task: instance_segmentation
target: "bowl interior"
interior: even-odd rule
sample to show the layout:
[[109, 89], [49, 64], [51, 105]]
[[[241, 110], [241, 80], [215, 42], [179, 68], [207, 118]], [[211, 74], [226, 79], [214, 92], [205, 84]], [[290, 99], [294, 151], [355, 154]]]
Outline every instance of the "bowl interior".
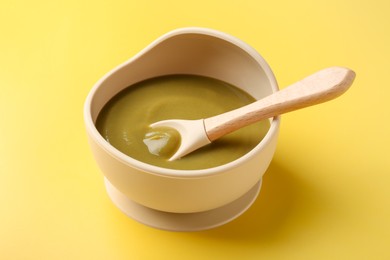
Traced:
[[[94, 124], [101, 109], [112, 97], [125, 88], [143, 80], [163, 75], [184, 74], [200, 75], [217, 79], [239, 87], [257, 99], [261, 98], [277, 91], [277, 83], [268, 65], [256, 51], [244, 43], [231, 36], [208, 30], [188, 29], [174, 31], [163, 36], [158, 39], [130, 60], [114, 69], [98, 82], [91, 91], [87, 100], [85, 110], [86, 123], [90, 134], [110, 150], [115, 149], [100, 136]], [[271, 135], [275, 134], [279, 120], [271, 119], [271, 127], [265, 138], [254, 150], [261, 150], [261, 143]], [[146, 167], [150, 170], [158, 168], [136, 161], [137, 166]], [[121, 155], [121, 159], [125, 159], [133, 165], [136, 160]], [[172, 172], [176, 170], [166, 169], [162, 171]], [[120, 151], [114, 151], [118, 155]]]

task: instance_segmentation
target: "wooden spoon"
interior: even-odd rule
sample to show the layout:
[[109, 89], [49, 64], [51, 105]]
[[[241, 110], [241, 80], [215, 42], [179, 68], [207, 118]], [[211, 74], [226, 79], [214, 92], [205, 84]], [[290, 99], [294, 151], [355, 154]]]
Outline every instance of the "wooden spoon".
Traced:
[[262, 99], [240, 108], [218, 115], [209, 118], [196, 120], [164, 120], [152, 124], [151, 128], [160, 127], [168, 127], [176, 129], [179, 133], [181, 137], [181, 143], [178, 149], [169, 160], [172, 161], [178, 159], [199, 148], [229, 133], [256, 122], [278, 115], [331, 100], [343, 94], [351, 85], [355, 77], [355, 73], [351, 69], [340, 67], [331, 67], [315, 73], [293, 84]]

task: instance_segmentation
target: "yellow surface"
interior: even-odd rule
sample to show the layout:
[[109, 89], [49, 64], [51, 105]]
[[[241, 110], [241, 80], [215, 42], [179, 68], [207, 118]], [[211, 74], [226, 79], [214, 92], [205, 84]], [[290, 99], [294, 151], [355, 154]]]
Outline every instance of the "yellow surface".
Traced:
[[[0, 259], [390, 259], [390, 136], [389, 103], [390, 93], [389, 74], [390, 64], [390, 4], [389, 0], [271, 1], [154, 1], [27, 1], [0, 1]], [[129, 219], [112, 204], [105, 192], [102, 177], [91, 155], [86, 139], [82, 116], [83, 102], [92, 85], [111, 68], [131, 57], [160, 35], [172, 29], [187, 26], [209, 27], [229, 33], [249, 43], [263, 55], [272, 67], [281, 88], [317, 70], [334, 65], [349, 66], [357, 72], [357, 78], [351, 90], [335, 101], [283, 116], [279, 143], [274, 159], [265, 177], [260, 196], [253, 206], [240, 218], [220, 228], [196, 233], [174, 233], [152, 229]]]

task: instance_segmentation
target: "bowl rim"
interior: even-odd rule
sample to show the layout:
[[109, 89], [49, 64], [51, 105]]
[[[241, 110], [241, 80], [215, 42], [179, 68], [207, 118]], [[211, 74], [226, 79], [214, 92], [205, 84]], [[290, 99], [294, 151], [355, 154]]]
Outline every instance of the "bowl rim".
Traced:
[[196, 27], [186, 27], [173, 30], [159, 37], [136, 55], [125, 62], [117, 66], [106, 74], [93, 86], [88, 95], [84, 104], [84, 120], [87, 132], [91, 139], [102, 149], [121, 162], [135, 169], [152, 174], [168, 177], [183, 178], [194, 178], [203, 177], [225, 172], [240, 165], [254, 157], [259, 151], [263, 150], [278, 132], [280, 124], [280, 116], [276, 116], [272, 118], [269, 129], [264, 137], [251, 151], [231, 162], [218, 166], [206, 169], [186, 170], [173, 169], [165, 168], [149, 164], [135, 159], [125, 154], [113, 146], [104, 139], [98, 131], [92, 119], [92, 111], [91, 107], [93, 99], [97, 91], [103, 82], [117, 71], [126, 66], [134, 60], [155, 46], [169, 38], [183, 34], [201, 34], [216, 37], [229, 42], [240, 48], [249, 54], [260, 65], [271, 84], [271, 88], [273, 92], [279, 91], [276, 79], [271, 69], [266, 61], [257, 51], [247, 44], [237, 38], [222, 32], [213, 29]]

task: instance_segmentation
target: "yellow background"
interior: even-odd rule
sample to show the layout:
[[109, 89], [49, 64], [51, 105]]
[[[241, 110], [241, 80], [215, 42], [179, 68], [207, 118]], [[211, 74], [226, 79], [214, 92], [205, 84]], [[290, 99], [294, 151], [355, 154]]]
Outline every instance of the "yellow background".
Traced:
[[[44, 1], [0, 0], [0, 259], [390, 259], [390, 122], [389, 113], [390, 83], [390, 2], [386, 0], [353, 0], [239, 1], [172, 1], [100, 1]], [[226, 32], [243, 40], [259, 51], [270, 64], [282, 88], [317, 70], [333, 65], [346, 66], [355, 70], [358, 76], [350, 91], [335, 101], [292, 113], [283, 116], [279, 141], [274, 159], [264, 178], [263, 189], [255, 204], [237, 220], [214, 230], [192, 233], [176, 233], [152, 229], [128, 218], [115, 207], [106, 195], [102, 176], [93, 159], [87, 143], [82, 114], [84, 100], [92, 85], [110, 69], [130, 58], [159, 36], [173, 29], [188, 26], [208, 27]]]

